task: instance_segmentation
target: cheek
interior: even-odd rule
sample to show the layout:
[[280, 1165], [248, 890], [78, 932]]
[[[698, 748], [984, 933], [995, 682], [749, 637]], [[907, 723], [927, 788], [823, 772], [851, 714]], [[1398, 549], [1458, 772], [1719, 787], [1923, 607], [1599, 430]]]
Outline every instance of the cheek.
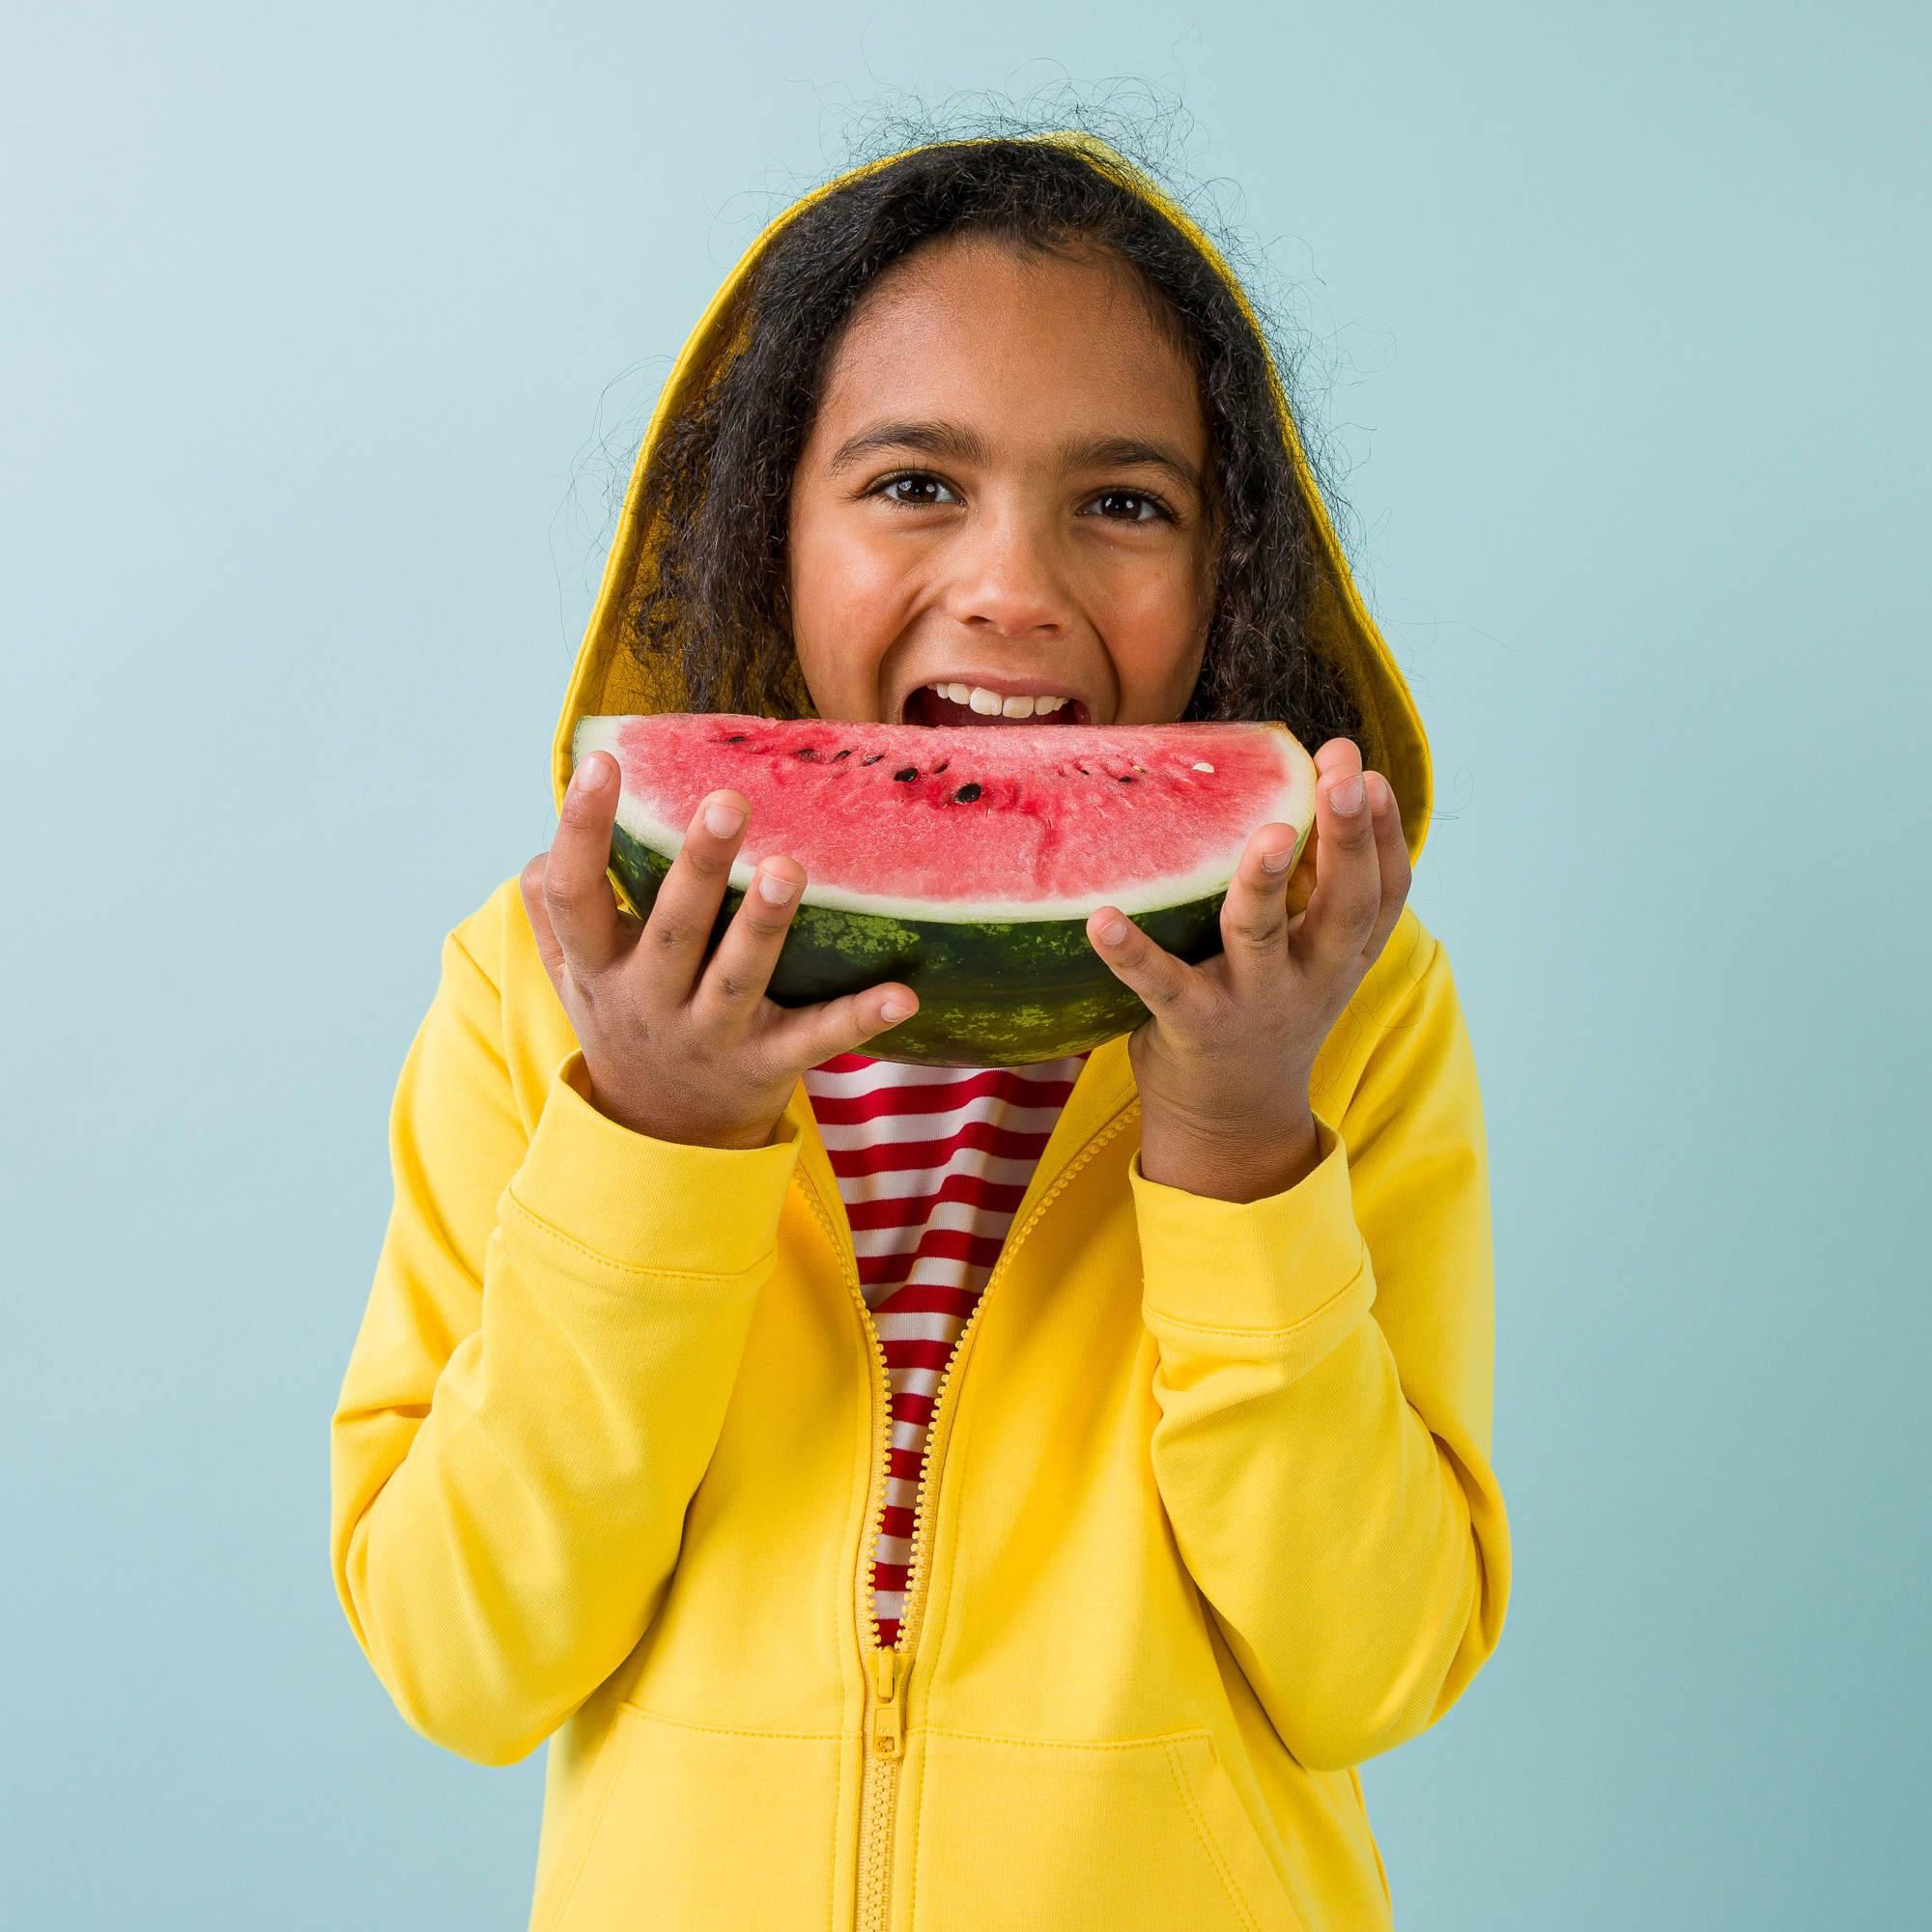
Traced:
[[803, 630], [838, 639], [840, 652], [857, 650], [881, 631], [889, 642], [913, 589], [906, 548], [878, 541], [843, 520], [806, 517], [793, 526], [791, 569], [794, 615]]
[[1188, 556], [1177, 555], [1154, 568], [1121, 569], [1108, 586], [1105, 629], [1124, 681], [1150, 694], [1164, 693], [1171, 684], [1191, 688], [1209, 612], [1201, 574]]
[[795, 649], [807, 682], [822, 716], [865, 719], [877, 717], [882, 662], [912, 617], [918, 585], [908, 570], [907, 548], [883, 545], [842, 515], [816, 519], [807, 513], [795, 520], [790, 534], [791, 618]]

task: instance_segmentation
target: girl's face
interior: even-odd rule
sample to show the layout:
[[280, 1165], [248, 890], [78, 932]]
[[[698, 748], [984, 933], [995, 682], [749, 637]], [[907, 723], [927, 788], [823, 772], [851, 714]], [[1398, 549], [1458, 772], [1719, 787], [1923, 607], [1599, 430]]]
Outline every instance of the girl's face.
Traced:
[[1208, 438], [1193, 368], [1149, 320], [1130, 271], [1113, 256], [1025, 258], [980, 236], [927, 242], [882, 275], [856, 308], [836, 351], [792, 486], [787, 577], [794, 640], [805, 680], [823, 718], [939, 724], [972, 718], [919, 695], [933, 680], [1072, 699], [1051, 715], [1064, 722], [1128, 724], [1174, 722], [1196, 683], [1211, 611], [1212, 548], [1205, 483]]

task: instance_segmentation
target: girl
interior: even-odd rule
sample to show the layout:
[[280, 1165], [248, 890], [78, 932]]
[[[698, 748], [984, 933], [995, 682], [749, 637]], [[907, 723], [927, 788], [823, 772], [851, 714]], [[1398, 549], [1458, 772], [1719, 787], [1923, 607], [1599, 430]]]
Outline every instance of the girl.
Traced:
[[[532, 1928], [1350, 1928], [1393, 1922], [1356, 1767], [1439, 1719], [1496, 1646], [1509, 1592], [1509, 1537], [1491, 1450], [1492, 1306], [1486, 1154], [1476, 1073], [1446, 954], [1406, 903], [1431, 804], [1422, 724], [1341, 558], [1263, 331], [1223, 256], [1141, 168], [1088, 134], [932, 142], [846, 172], [783, 213], [748, 249], [686, 345], [646, 435], [552, 749], [560, 824], [554, 844], [445, 937], [438, 991], [404, 1064], [389, 1124], [396, 1201], [332, 1424], [333, 1575], [355, 1639], [411, 1725], [475, 1762], [508, 1765], [550, 1740]], [[578, 717], [678, 708], [928, 724], [1028, 713], [1029, 697], [1095, 724], [1276, 717], [1320, 752], [1317, 833], [1293, 893], [1268, 867], [1294, 828], [1257, 826], [1222, 912], [1223, 952], [1191, 968], [1100, 907], [1089, 938], [1151, 1011], [1133, 1034], [1049, 1065], [967, 1072], [867, 1056], [913, 992], [897, 982], [796, 1011], [762, 997], [805, 869], [761, 837], [733, 791], [695, 801], [689, 839], [644, 923], [620, 911], [606, 875], [616, 787], [601, 753], [569, 782]], [[705, 957], [727, 878], [753, 891]]]

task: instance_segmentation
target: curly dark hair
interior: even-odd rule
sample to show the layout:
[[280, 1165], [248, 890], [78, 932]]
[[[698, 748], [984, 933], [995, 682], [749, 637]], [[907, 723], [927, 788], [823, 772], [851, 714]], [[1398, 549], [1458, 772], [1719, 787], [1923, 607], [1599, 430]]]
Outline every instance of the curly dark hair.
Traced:
[[1312, 750], [1335, 735], [1361, 739], [1362, 716], [1342, 676], [1308, 641], [1305, 619], [1317, 569], [1314, 534], [1281, 433], [1271, 376], [1282, 367], [1217, 270], [1186, 235], [1100, 160], [1039, 138], [983, 138], [921, 146], [829, 192], [783, 226], [749, 279], [735, 322], [738, 347], [716, 379], [663, 426], [640, 497], [645, 560], [625, 615], [624, 647], [646, 668], [675, 661], [690, 708], [802, 718], [815, 714], [792, 643], [785, 588], [790, 487], [841, 331], [875, 277], [921, 244], [945, 236], [985, 236], [1035, 258], [1109, 250], [1137, 275], [1151, 311], [1196, 366], [1208, 435], [1215, 594], [1202, 667], [1183, 720], [1280, 719]]

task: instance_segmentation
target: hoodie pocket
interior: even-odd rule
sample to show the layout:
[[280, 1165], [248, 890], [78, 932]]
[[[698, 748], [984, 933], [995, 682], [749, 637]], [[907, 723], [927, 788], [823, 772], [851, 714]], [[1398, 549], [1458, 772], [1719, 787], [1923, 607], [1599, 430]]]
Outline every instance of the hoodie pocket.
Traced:
[[919, 1815], [913, 1919], [918, 1932], [1051, 1932], [1054, 1928], [1094, 1926], [1114, 1932], [1304, 1932], [1303, 1925], [1204, 1728], [1145, 1739], [1093, 1746], [1032, 1743], [941, 1732], [926, 1732]]
[[532, 1915], [529, 1932], [632, 1932], [640, 1925], [757, 1927], [762, 1932], [821, 1932], [831, 1918], [831, 1883], [837, 1841], [840, 1742], [833, 1735], [770, 1733], [689, 1724], [620, 1703], [605, 1748], [614, 1754], [614, 1769], [601, 1792], [589, 1792], [583, 1814], [568, 1831], [556, 1876]]

